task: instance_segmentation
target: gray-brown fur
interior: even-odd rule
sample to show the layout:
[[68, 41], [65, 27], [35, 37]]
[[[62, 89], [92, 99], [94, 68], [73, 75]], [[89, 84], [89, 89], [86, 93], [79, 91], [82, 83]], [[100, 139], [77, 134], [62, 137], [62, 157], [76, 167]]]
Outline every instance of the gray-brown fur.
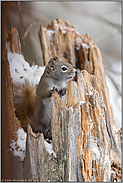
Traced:
[[52, 139], [51, 128], [51, 110], [50, 99], [52, 95], [53, 90], [57, 91], [59, 93], [60, 97], [64, 96], [66, 94], [67, 88], [66, 82], [71, 80], [74, 76], [75, 74], [75, 70], [72, 65], [66, 62], [58, 60], [58, 59], [59, 58], [55, 57], [49, 61], [37, 87], [36, 91], [35, 108], [34, 112], [34, 116], [31, 122], [31, 126], [34, 132], [37, 133], [39, 132], [44, 134], [44, 138], [47, 139]]

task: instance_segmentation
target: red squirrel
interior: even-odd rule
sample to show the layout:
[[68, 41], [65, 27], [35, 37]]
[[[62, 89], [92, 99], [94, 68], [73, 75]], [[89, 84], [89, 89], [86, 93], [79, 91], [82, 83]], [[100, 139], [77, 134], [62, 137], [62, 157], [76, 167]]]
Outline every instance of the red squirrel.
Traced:
[[48, 63], [37, 87], [35, 93], [35, 88], [32, 84], [31, 86], [27, 80], [23, 85], [15, 84], [14, 85], [14, 91], [16, 91], [17, 90], [21, 92], [14, 92], [16, 93], [15, 98], [15, 107], [16, 111], [15, 111], [18, 118], [20, 120], [25, 131], [27, 130], [27, 125], [29, 122], [32, 128], [33, 132], [37, 133], [39, 132], [44, 134], [44, 138], [47, 139], [52, 139], [51, 128], [51, 110], [50, 99], [54, 90], [57, 91], [61, 98], [65, 95], [67, 90], [67, 86], [66, 82], [70, 81], [74, 76], [75, 75], [75, 71], [76, 69], [70, 64], [66, 62], [62, 61], [61, 61], [56, 57], [52, 58], [54, 59], [50, 59]]

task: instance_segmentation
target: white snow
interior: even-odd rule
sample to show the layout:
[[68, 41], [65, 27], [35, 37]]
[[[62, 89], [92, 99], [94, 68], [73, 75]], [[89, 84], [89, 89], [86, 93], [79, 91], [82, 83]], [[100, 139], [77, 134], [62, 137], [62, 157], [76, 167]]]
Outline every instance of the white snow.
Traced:
[[92, 144], [93, 156], [93, 160], [97, 159], [98, 160], [99, 160], [101, 155], [100, 154], [99, 147], [97, 146], [98, 142], [98, 140], [96, 138], [92, 137]]
[[93, 92], [89, 90], [89, 95], [93, 95]]
[[17, 142], [18, 146], [22, 149], [23, 152], [25, 150], [26, 146], [26, 135], [27, 137], [26, 131], [25, 133], [22, 127], [21, 129], [19, 128], [18, 132], [17, 130], [18, 138]]
[[67, 108], [72, 111], [73, 114], [74, 111], [73, 106], [71, 106]]
[[82, 42], [82, 39], [79, 37], [78, 36], [76, 40], [78, 45], [79, 44]]
[[80, 105], [84, 104], [88, 101], [80, 101]]
[[57, 157], [55, 152], [53, 150], [52, 142], [51, 144], [47, 142], [44, 140], [46, 148], [46, 150], [47, 150], [49, 154], [53, 154], [55, 158]]
[[54, 33], [54, 32], [55, 31], [51, 30], [46, 31], [48, 32], [49, 37], [51, 40], [52, 41], [53, 40], [52, 37]]
[[10, 145], [10, 150], [14, 155], [15, 156], [21, 161], [23, 161], [25, 156], [26, 142], [26, 137], [27, 135], [22, 128], [19, 128], [17, 132], [18, 138], [18, 140], [16, 141], [12, 140], [12, 143]]
[[25, 82], [23, 81], [28, 80], [31, 84], [35, 86], [36, 85], [39, 83], [41, 75], [42, 75], [45, 69], [45, 66], [43, 67], [36, 65], [34, 65], [30, 66], [28, 62], [26, 62], [23, 56], [23, 55], [18, 54], [16, 53], [12, 53], [9, 48], [9, 43], [7, 42], [6, 46], [8, 51], [7, 53], [9, 62], [10, 64], [10, 69], [11, 75], [13, 82]]
[[82, 47], [87, 49], [91, 47], [86, 44], [88, 43], [82, 43]]
[[67, 33], [66, 32], [66, 30], [62, 30], [63, 34]]
[[115, 126], [117, 125], [113, 125], [114, 138], [115, 138], [117, 144], [121, 149], [121, 141], [120, 136], [118, 132], [119, 129]]
[[[96, 144], [95, 146], [91, 146], [93, 147], [93, 155], [94, 159], [99, 159], [98, 160], [100, 159], [100, 153], [98, 148]], [[97, 158], [95, 158], [95, 157], [96, 157]]]

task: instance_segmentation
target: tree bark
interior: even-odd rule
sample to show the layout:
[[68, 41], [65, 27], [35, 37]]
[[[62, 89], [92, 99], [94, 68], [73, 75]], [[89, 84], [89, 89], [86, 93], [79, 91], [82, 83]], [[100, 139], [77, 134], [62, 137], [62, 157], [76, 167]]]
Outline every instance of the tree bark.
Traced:
[[2, 108], [1, 117], [1, 181], [9, 181], [14, 180], [16, 181], [23, 180], [23, 167], [22, 163], [19, 159], [14, 156], [13, 151], [14, 150], [10, 151], [10, 145], [15, 142], [15, 145], [17, 149], [16, 143], [18, 139], [17, 132], [20, 127], [21, 129], [21, 126], [20, 121], [16, 118], [14, 108], [14, 98], [12, 84], [11, 76], [10, 72], [9, 63], [7, 57], [6, 43], [7, 37], [6, 25], [6, 21], [4, 12], [5, 12], [3, 4], [2, 5], [2, 49], [1, 54], [2, 52], [1, 67], [1, 88], [2, 86], [1, 93], [1, 104]]
[[[14, 102], [11, 77], [5, 47], [6, 38], [4, 37], [2, 44], [3, 45], [2, 58], [2, 150], [2, 180], [16, 180], [40, 181], [44, 182], [49, 181], [77, 181], [88, 182], [92, 181], [99, 182], [119, 180], [121, 181], [122, 177], [121, 150], [120, 131], [118, 134], [114, 134], [113, 128], [114, 122], [109, 97], [108, 89], [106, 83], [104, 70], [100, 51], [89, 36], [88, 34], [82, 36], [77, 32], [73, 26], [69, 26], [68, 22], [63, 23], [59, 18], [50, 23], [47, 28], [40, 27], [39, 35], [44, 56], [44, 64], [46, 65], [50, 58], [56, 56], [60, 59], [67, 61], [75, 66], [79, 72], [74, 80], [68, 83], [68, 90], [65, 97], [62, 101], [55, 90], [51, 98], [51, 115], [52, 143], [48, 144], [41, 133], [36, 134], [32, 132], [30, 125], [28, 125], [27, 137], [26, 156], [24, 162], [20, 161], [10, 152], [6, 155], [6, 151], [13, 140], [16, 142], [17, 138], [16, 133], [21, 126], [20, 121], [16, 118], [14, 108]], [[18, 34], [16, 29], [12, 29], [9, 33], [10, 49], [13, 52], [21, 54], [21, 47]], [[116, 141], [117, 137], [119, 140], [119, 145]], [[47, 150], [50, 145], [51, 151]], [[4, 134], [9, 134], [8, 136]]]

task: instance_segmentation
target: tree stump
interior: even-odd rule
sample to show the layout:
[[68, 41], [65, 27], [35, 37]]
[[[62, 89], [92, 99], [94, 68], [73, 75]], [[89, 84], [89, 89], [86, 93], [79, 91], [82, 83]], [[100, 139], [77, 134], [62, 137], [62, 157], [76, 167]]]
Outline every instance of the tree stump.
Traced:
[[[1, 118], [1, 181], [19, 181], [23, 180], [23, 163], [13, 153], [13, 149], [15, 149], [15, 152], [18, 147], [18, 142], [17, 144], [18, 138], [18, 131], [19, 133], [21, 129], [22, 130], [20, 122], [16, 117], [15, 113], [14, 104], [13, 86], [11, 78], [10, 67], [7, 56], [6, 43], [7, 39], [6, 22], [3, 11], [5, 10], [3, 8], [2, 11], [2, 50], [1, 69], [1, 84], [2, 88], [1, 93], [1, 103], [2, 107]], [[18, 37], [17, 42], [20, 43], [19, 39]], [[14, 42], [15, 47], [17, 48]], [[16, 33], [17, 35], [17, 30]]]
[[[39, 35], [44, 59], [44, 64], [46, 65], [50, 58], [56, 56], [60, 59], [71, 63], [76, 67], [78, 72], [75, 80], [68, 83], [68, 90], [65, 97], [62, 101], [55, 90], [51, 98], [51, 114], [52, 142], [50, 145], [44, 139], [43, 134], [39, 133], [37, 134], [33, 133], [29, 123], [28, 126], [26, 148], [26, 155], [24, 161], [20, 161], [12, 155], [11, 156], [17, 160], [13, 160], [17, 167], [13, 173], [5, 175], [3, 172], [2, 177], [3, 180], [11, 179], [12, 180], [16, 179], [45, 182], [50, 181], [54, 182], [57, 181], [77, 181], [88, 182], [92, 181], [97, 182], [112, 181], [116, 180], [121, 181], [122, 177], [121, 150], [120, 131], [116, 135], [113, 129], [114, 123], [111, 106], [110, 105], [108, 89], [106, 83], [104, 70], [100, 51], [89, 36], [88, 34], [82, 36], [77, 32], [73, 26], [69, 26], [68, 22], [63, 23], [59, 18], [50, 23], [47, 28], [40, 27]], [[1, 96], [8, 97], [13, 96], [12, 85], [9, 68], [9, 65], [5, 54], [3, 54], [2, 61], [3, 65], [2, 69], [9, 74], [9, 80], [3, 73], [2, 77], [4, 80], [2, 87], [6, 92]], [[19, 54], [21, 54], [21, 49], [19, 37], [16, 29], [13, 29], [9, 34], [10, 50]], [[6, 99], [2, 103], [2, 108], [5, 104], [7, 109], [3, 108], [3, 116], [5, 116], [7, 110], [7, 115], [13, 115], [13, 122], [12, 126], [21, 126], [20, 121], [15, 116], [14, 107], [13, 103], [14, 99], [12, 97], [11, 100], [6, 103]], [[7, 128], [5, 133], [9, 134], [11, 132], [13, 140], [13, 135], [18, 131], [14, 128]], [[7, 123], [11, 126], [11, 119], [2, 117], [2, 124]], [[2, 163], [3, 171], [4, 172], [8, 164], [4, 164], [5, 156], [3, 152], [2, 156], [4, 159]], [[7, 159], [10, 165], [12, 162], [8, 155]], [[7, 94], [8, 85], [4, 84], [9, 82], [9, 89]], [[6, 138], [2, 144], [2, 148], [6, 142]], [[11, 143], [10, 136], [8, 136], [9, 144]], [[7, 172], [11, 172], [10, 167], [9, 167]], [[8, 70], [6, 67], [6, 62], [8, 66]], [[11, 108], [8, 106], [12, 103]], [[5, 46], [5, 38], [3, 44]], [[2, 134], [2, 141], [4, 137]], [[119, 139], [119, 142], [115, 139]], [[121, 172], [118, 174], [118, 170]]]

